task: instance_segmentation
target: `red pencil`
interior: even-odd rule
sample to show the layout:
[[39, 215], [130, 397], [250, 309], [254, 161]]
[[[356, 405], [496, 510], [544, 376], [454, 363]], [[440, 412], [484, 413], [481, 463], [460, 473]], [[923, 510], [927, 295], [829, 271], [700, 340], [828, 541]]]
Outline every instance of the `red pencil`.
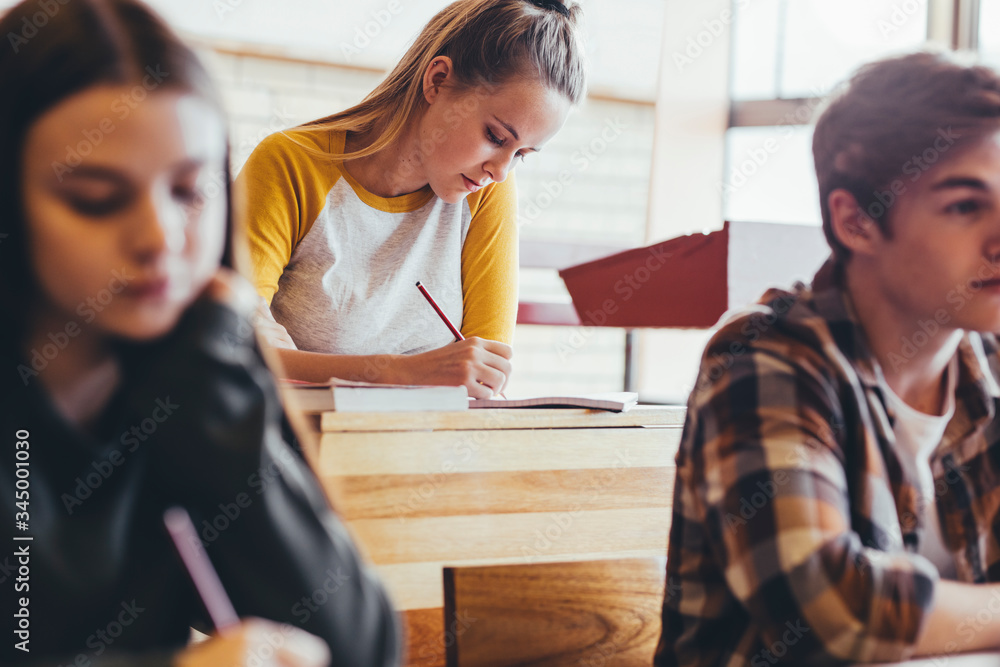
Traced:
[[449, 329], [456, 339], [460, 341], [465, 339], [461, 332], [456, 328], [431, 296], [419, 280], [416, 284], [417, 287], [445, 324]]

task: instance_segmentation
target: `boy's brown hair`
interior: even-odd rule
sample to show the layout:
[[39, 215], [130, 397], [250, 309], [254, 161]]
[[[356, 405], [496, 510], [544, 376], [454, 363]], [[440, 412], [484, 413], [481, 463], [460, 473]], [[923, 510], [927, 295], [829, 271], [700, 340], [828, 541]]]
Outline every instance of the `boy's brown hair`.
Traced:
[[864, 214], [878, 225], [884, 235], [891, 238], [890, 212], [895, 201], [933, 165], [955, 153], [957, 148], [1000, 130], [1000, 74], [988, 67], [962, 65], [951, 56], [922, 52], [863, 65], [817, 121], [813, 141], [813, 153], [818, 181], [824, 233], [836, 257], [842, 262], [849, 257], [849, 250], [835, 238], [830, 219], [829, 196], [832, 191], [842, 188], [852, 193]]

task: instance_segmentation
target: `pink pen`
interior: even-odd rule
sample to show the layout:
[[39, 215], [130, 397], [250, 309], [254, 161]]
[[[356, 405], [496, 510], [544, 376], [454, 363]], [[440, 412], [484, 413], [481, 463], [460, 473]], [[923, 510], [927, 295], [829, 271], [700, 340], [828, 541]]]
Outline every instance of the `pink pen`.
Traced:
[[172, 507], [164, 512], [164, 522], [170, 535], [218, 633], [224, 635], [234, 631], [239, 624], [239, 618], [215, 570], [205, 552], [200, 539], [187, 511], [179, 507]]

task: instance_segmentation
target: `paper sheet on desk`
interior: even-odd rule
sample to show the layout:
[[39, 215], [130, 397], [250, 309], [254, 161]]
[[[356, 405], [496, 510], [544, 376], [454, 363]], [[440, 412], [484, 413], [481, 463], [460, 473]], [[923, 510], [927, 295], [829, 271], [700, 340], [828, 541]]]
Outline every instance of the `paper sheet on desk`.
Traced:
[[1000, 667], [1000, 653], [978, 653], [974, 654], [956, 654], [922, 658], [900, 663], [883, 663], [862, 665], [858, 664], [853, 667]]

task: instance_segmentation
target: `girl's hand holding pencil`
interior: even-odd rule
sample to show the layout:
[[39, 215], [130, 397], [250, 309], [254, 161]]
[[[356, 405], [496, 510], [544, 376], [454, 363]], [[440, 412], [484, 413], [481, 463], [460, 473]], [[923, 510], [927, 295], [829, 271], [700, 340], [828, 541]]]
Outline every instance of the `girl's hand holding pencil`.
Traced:
[[490, 398], [494, 395], [502, 392], [506, 385], [512, 369], [511, 359], [513, 355], [512, 347], [500, 342], [473, 337], [452, 343], [441, 348], [414, 355], [401, 355], [395, 358], [395, 367], [399, 375], [397, 382], [401, 384], [420, 384], [457, 386], [465, 385], [471, 398]]
[[[298, 628], [259, 619], [250, 618], [244, 620], [231, 631], [191, 647], [179, 655], [176, 661], [176, 667], [233, 667], [254, 664], [264, 667], [325, 667], [329, 665], [330, 655], [326, 643], [314, 636]], [[280, 638], [280, 646], [275, 649], [276, 637]]]
[[[462, 380], [459, 384], [465, 385], [473, 398], [490, 398], [498, 394], [503, 398], [503, 391], [510, 376], [512, 349], [509, 345], [484, 339], [472, 338], [485, 345], [474, 344], [453, 357], [455, 349], [452, 345], [437, 351], [445, 350], [450, 362], [450, 372]], [[468, 342], [461, 332], [456, 328], [419, 280], [415, 285], [459, 343]], [[487, 357], [480, 353], [464, 351], [483, 346], [492, 357]], [[503, 372], [503, 379], [496, 378], [496, 372]], [[489, 395], [483, 395], [485, 389], [493, 390]], [[499, 355], [503, 360], [493, 358]], [[442, 384], [435, 381], [428, 384]]]
[[174, 506], [164, 513], [164, 523], [182, 561], [216, 629], [216, 636], [181, 653], [175, 663], [177, 667], [233, 667], [254, 664], [264, 667], [326, 667], [330, 661], [329, 647], [322, 640], [298, 628], [255, 618], [240, 620], [214, 568], [204, 550], [197, 532], [186, 510]]

